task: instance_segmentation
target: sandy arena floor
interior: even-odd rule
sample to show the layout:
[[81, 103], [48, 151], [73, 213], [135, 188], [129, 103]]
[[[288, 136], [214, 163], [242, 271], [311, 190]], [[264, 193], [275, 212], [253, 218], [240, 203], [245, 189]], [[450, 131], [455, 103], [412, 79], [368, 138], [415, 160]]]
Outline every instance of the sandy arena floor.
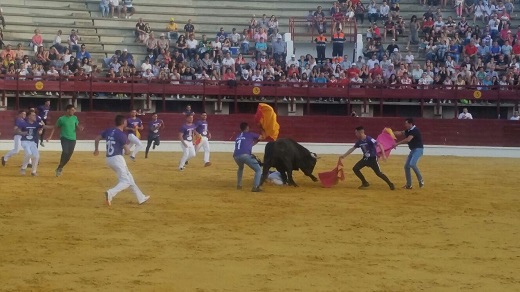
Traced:
[[[176, 170], [180, 153], [152, 153], [146, 161], [142, 152], [136, 163], [128, 162], [141, 190], [153, 197], [144, 205], [139, 207], [129, 190], [119, 194], [110, 208], [105, 205], [103, 192], [116, 183], [115, 175], [105, 165], [104, 156], [95, 158], [89, 153], [76, 153], [60, 178], [53, 177], [59, 153], [43, 153], [38, 177], [20, 177], [18, 170], [23, 153], [11, 159], [6, 167], [0, 168], [0, 290], [5, 291], [461, 291], [520, 291], [520, 198], [518, 190], [518, 160], [507, 159], [439, 158], [425, 156], [420, 163], [426, 182], [424, 189], [390, 191], [369, 169], [363, 170], [372, 186], [367, 191], [356, 190], [359, 183], [350, 169], [361, 155], [357, 154], [345, 159], [347, 181], [331, 189], [325, 189], [299, 173], [294, 177], [300, 188], [265, 186], [262, 194], [251, 193], [252, 173], [248, 168], [245, 172], [244, 190], [235, 191], [236, 167], [229, 154], [213, 154], [213, 167], [203, 168], [201, 152], [183, 173]], [[393, 156], [388, 163], [382, 163], [383, 170], [398, 187], [404, 184], [403, 157]], [[315, 173], [332, 169], [337, 156], [324, 156], [319, 162]]]

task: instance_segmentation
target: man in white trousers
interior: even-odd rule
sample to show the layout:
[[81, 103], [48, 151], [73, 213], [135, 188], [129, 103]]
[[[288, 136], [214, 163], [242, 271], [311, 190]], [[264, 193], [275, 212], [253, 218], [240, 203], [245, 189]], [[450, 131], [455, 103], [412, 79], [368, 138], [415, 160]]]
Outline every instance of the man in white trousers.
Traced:
[[180, 161], [179, 168], [180, 171], [183, 171], [188, 160], [196, 156], [195, 148], [193, 142], [196, 126], [193, 122], [193, 115], [189, 114], [190, 115], [186, 115], [186, 122], [182, 126], [179, 131], [179, 135], [178, 135], [181, 145], [183, 151], [183, 155]]
[[127, 119], [127, 124], [124, 130], [126, 130], [128, 134], [129, 148], [130, 150], [134, 145], [135, 147], [129, 157], [134, 161], [138, 152], [141, 150], [142, 146], [140, 139], [140, 133], [144, 128], [143, 123], [141, 119], [137, 118], [137, 111], [133, 109], [130, 113], [130, 118]]
[[[21, 140], [22, 136], [17, 134], [15, 134], [14, 137], [14, 148], [10, 151], [4, 156], [3, 155], [2, 160], [1, 162], [3, 166], [5, 166], [10, 157], [11, 157], [19, 153], [20, 150], [22, 149], [21, 144]], [[14, 131], [16, 133], [17, 129], [20, 129], [23, 124], [25, 124], [26, 113], [24, 110], [20, 110], [16, 119], [15, 118]]]
[[123, 131], [127, 126], [127, 119], [122, 115], [117, 115], [115, 119], [115, 127], [106, 129], [99, 135], [95, 139], [95, 145], [94, 156], [99, 156], [99, 143], [101, 139], [106, 139], [106, 161], [108, 166], [115, 171], [118, 177], [118, 184], [114, 187], [105, 192], [105, 197], [107, 205], [110, 206], [113, 199], [118, 193], [130, 187], [132, 192], [134, 193], [139, 204], [145, 203], [150, 197], [143, 194], [136, 184], [131, 173], [130, 173], [123, 155], [128, 155], [130, 152], [130, 147], [126, 144], [127, 138]]
[[39, 136], [43, 129], [53, 129], [54, 126], [45, 125], [38, 122], [36, 116], [36, 112], [30, 111], [27, 115], [27, 120], [17, 129], [15, 133], [21, 136], [21, 145], [24, 149], [25, 155], [22, 166], [20, 172], [24, 176], [30, 160], [32, 160], [32, 167], [31, 176], [37, 176], [37, 171], [39, 160], [39, 153], [38, 148]]
[[206, 167], [211, 166], [210, 157], [210, 150], [209, 139], [211, 139], [211, 133], [209, 132], [207, 118], [207, 114], [208, 113], [204, 112], [201, 114], [201, 118], [196, 124], [196, 132], [201, 135], [201, 139], [199, 144], [196, 147], [196, 152], [197, 152], [202, 148], [204, 151], [204, 166]]

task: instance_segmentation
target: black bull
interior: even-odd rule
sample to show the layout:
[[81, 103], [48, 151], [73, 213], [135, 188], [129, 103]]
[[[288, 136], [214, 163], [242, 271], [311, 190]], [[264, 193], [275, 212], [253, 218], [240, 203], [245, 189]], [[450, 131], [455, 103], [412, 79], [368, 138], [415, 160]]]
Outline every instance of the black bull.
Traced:
[[281, 138], [276, 141], [267, 143], [265, 148], [261, 186], [266, 179], [267, 179], [270, 168], [276, 168], [280, 173], [284, 184], [292, 185], [296, 187], [297, 185], [294, 181], [292, 175], [293, 170], [301, 170], [305, 175], [310, 177], [314, 181], [318, 180], [312, 173], [316, 164], [317, 160], [316, 154], [311, 152], [300, 144], [291, 139], [285, 138]]

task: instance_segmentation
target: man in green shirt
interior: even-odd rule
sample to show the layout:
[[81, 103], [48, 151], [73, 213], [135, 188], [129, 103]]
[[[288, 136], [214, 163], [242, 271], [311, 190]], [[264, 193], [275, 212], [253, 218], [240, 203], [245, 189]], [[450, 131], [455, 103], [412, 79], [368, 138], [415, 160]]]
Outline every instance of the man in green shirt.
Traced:
[[[60, 176], [62, 172], [63, 168], [69, 161], [74, 151], [76, 143], [76, 130], [78, 129], [82, 132], [84, 128], [79, 123], [78, 119], [75, 115], [76, 110], [73, 105], [69, 104], [66, 108], [66, 114], [60, 117], [57, 121], [55, 127], [60, 129], [60, 139], [62, 148], [62, 152], [60, 161], [59, 165], [56, 170], [56, 176]], [[51, 138], [53, 133], [51, 132]]]

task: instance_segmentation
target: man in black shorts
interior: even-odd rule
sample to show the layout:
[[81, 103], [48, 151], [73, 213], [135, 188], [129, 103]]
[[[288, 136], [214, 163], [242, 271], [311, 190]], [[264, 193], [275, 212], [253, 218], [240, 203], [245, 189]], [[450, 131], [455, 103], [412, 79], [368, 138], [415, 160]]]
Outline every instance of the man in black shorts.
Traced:
[[358, 140], [353, 147], [348, 150], [345, 154], [340, 156], [340, 160], [351, 154], [357, 148], [361, 148], [363, 154], [363, 158], [358, 162], [357, 162], [353, 168], [353, 171], [360, 180], [361, 180], [362, 184], [358, 189], [363, 189], [368, 188], [369, 184], [363, 175], [360, 170], [365, 167], [370, 167], [374, 171], [376, 175], [382, 179], [387, 183], [391, 190], [394, 190], [395, 188], [394, 184], [388, 179], [386, 175], [381, 172], [378, 162], [377, 153], [376, 147], [379, 147], [381, 151], [383, 160], [386, 160], [386, 157], [383, 146], [371, 137], [366, 135], [364, 131], [364, 128], [360, 126], [355, 129], [355, 133]]

